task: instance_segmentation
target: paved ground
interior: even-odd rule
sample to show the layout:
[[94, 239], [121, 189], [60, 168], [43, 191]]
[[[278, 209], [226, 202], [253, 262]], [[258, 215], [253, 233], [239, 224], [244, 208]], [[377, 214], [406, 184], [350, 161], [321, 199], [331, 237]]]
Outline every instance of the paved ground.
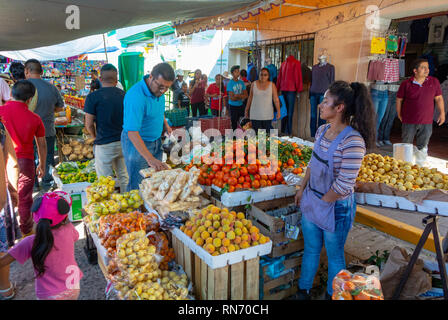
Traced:
[[[80, 235], [80, 240], [76, 243], [75, 252], [75, 257], [78, 264], [84, 275], [83, 279], [81, 281], [81, 291], [79, 299], [82, 300], [106, 300], [104, 292], [106, 286], [106, 282], [102, 273], [98, 265], [91, 265], [88, 263], [86, 255], [84, 251], [85, 240], [83, 224], [77, 222], [76, 227]], [[11, 265], [10, 272], [10, 277], [11, 281], [16, 283], [17, 291], [16, 300], [35, 300], [34, 274], [31, 260], [28, 260], [23, 266], [16, 262]]]

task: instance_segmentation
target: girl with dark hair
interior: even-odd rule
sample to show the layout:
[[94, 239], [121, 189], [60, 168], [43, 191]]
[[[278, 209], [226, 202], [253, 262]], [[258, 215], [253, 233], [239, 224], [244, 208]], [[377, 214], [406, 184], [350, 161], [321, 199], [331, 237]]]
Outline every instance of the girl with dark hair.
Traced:
[[193, 117], [196, 117], [199, 110], [199, 116], [206, 115], [207, 112], [205, 106], [205, 99], [206, 81], [203, 80], [201, 70], [197, 69], [195, 72], [194, 79], [190, 83], [189, 93], [191, 98], [191, 108]]
[[47, 193], [35, 200], [32, 207], [33, 216], [34, 220], [37, 224], [36, 229], [36, 234], [28, 237], [19, 242], [17, 245], [10, 249], [6, 255], [0, 258], [0, 268], [8, 265], [16, 260], [23, 265], [30, 257], [32, 260], [36, 277], [35, 284], [36, 295], [39, 300], [77, 300], [80, 292], [79, 285], [81, 279], [83, 275], [76, 262], [74, 255], [74, 244], [78, 240], [79, 235], [75, 228], [67, 219], [71, 204], [66, 200], [67, 194], [63, 192]]
[[327, 124], [323, 125], [317, 130], [313, 153], [300, 189], [297, 193], [295, 201], [300, 206], [302, 214], [302, 229], [305, 245], [300, 277], [298, 282], [299, 290], [296, 298], [303, 300], [310, 299], [309, 292], [319, 265], [321, 249], [325, 244], [328, 260], [328, 278], [326, 296], [328, 300], [332, 295], [332, 280], [340, 270], [345, 269], [344, 244], [355, 217], [356, 207], [354, 192], [354, 187], [366, 149], [373, 147], [375, 140], [375, 130], [376, 126], [373, 105], [366, 86], [360, 83], [348, 83], [341, 80], [333, 83], [324, 95], [324, 99], [319, 106], [321, 119], [327, 120]]

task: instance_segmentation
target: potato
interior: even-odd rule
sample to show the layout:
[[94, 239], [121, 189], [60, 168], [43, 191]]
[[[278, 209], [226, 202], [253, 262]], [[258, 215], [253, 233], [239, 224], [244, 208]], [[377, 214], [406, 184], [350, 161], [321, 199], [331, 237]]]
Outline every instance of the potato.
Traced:
[[62, 150], [63, 155], [67, 156], [68, 155], [72, 152], [72, 148], [68, 143], [67, 145], [63, 145]]
[[72, 153], [69, 157], [70, 162], [71, 161], [73, 161], [77, 160], [77, 155]]

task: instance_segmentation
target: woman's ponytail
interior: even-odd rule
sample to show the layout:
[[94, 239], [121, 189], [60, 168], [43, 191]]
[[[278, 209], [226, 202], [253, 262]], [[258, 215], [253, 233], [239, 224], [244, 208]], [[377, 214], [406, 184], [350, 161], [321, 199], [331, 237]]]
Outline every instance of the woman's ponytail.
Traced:
[[36, 233], [31, 252], [32, 261], [35, 269], [37, 270], [37, 277], [41, 277], [45, 272], [45, 265], [44, 267], [45, 260], [48, 255], [53, 247], [54, 243], [54, 238], [51, 229], [51, 221], [48, 219], [40, 219], [37, 225], [36, 229]]
[[328, 90], [333, 97], [335, 97], [335, 105], [344, 104], [345, 108], [342, 117], [342, 121], [348, 124], [360, 133], [364, 140], [367, 149], [373, 148], [376, 140], [376, 115], [370, 95], [367, 88], [364, 84], [358, 82], [354, 82], [350, 84], [344, 81], [337, 81], [332, 84]]

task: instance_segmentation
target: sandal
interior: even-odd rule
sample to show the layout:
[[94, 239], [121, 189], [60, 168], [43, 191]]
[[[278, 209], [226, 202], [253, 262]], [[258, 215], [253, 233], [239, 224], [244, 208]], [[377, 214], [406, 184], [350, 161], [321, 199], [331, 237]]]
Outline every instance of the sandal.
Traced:
[[[14, 298], [16, 293], [16, 289], [15, 285], [11, 283], [11, 285], [8, 289], [2, 290], [0, 290], [0, 301], [3, 300], [10, 300]], [[10, 291], [11, 289], [12, 291], [11, 295], [6, 297], [2, 295], [4, 294], [3, 293]]]

